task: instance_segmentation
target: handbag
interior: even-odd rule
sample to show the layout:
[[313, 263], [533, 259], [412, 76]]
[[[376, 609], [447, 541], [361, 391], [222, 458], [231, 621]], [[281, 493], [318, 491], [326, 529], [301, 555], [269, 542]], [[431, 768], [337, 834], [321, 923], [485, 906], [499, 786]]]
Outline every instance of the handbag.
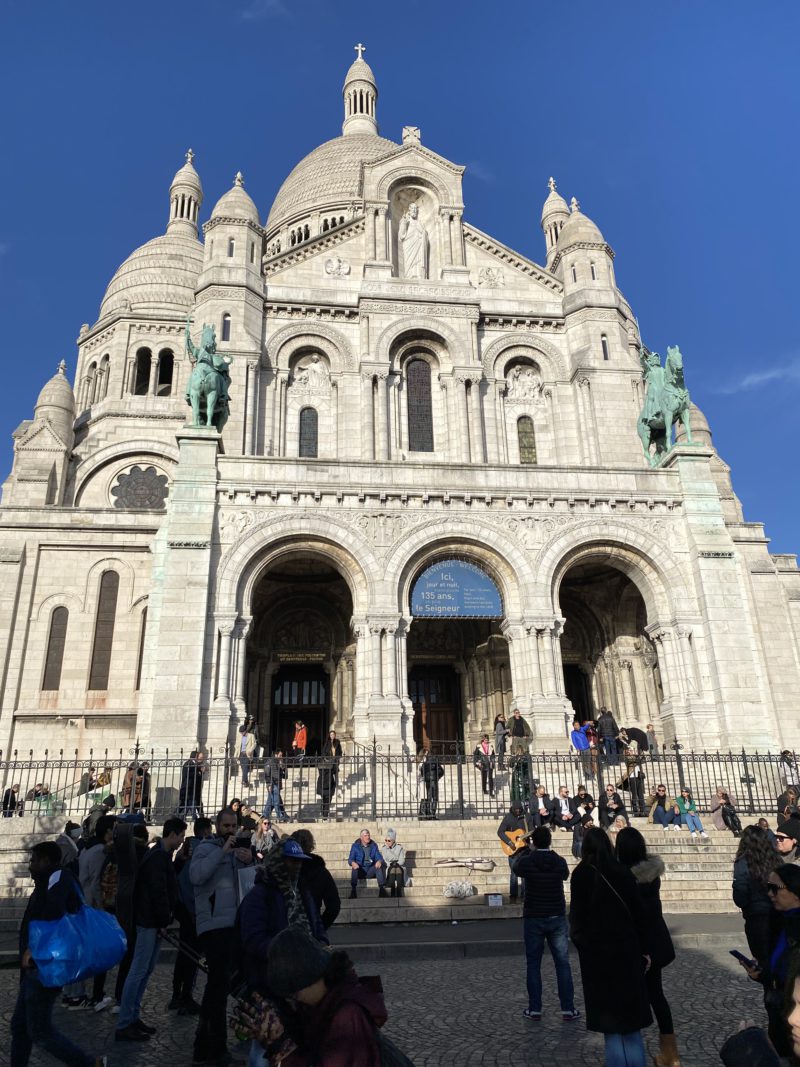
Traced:
[[112, 969], [124, 957], [127, 947], [126, 936], [114, 915], [88, 906], [78, 883], [76, 887], [82, 905], [76, 913], [67, 913], [59, 919], [50, 921], [32, 920], [29, 929], [29, 949], [36, 966], [40, 983], [47, 988], [57, 988]]

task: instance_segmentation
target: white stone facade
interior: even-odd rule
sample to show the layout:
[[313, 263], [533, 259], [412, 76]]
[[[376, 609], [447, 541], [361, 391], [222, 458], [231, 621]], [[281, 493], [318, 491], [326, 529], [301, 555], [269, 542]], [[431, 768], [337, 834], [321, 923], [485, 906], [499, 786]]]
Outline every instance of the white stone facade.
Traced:
[[[331, 725], [347, 740], [413, 748], [426, 738], [475, 740], [501, 710], [522, 709], [540, 749], [564, 748], [571, 715], [609, 705], [622, 723], [646, 725], [691, 747], [800, 745], [794, 698], [800, 686], [800, 577], [794, 556], [771, 556], [761, 524], [745, 522], [704, 418], [693, 408], [694, 445], [681, 443], [657, 469], [647, 465], [635, 428], [643, 397], [636, 320], [616, 285], [612, 252], [594, 223], [551, 188], [542, 216], [546, 265], [541, 267], [463, 220], [462, 169], [425, 147], [415, 126], [397, 144], [377, 133], [377, 87], [360, 55], [346, 77], [344, 133], [307, 155], [282, 186], [264, 226], [239, 174], [197, 236], [202, 189], [190, 155], [172, 183], [167, 231], [132, 254], [110, 282], [97, 322], [81, 329], [74, 397], [62, 369], [43, 389], [33, 417], [15, 432], [13, 469], [3, 488], [0, 605], [3, 656], [0, 749], [126, 748], [136, 736], [159, 749], [222, 744], [251, 713], [268, 745], [284, 743], [295, 714], [310, 720], [317, 743]], [[428, 564], [450, 558], [473, 562], [490, 575], [502, 595], [502, 617], [490, 620], [414, 620], [410, 608], [413, 583]], [[214, 324], [220, 351], [231, 355], [231, 415], [223, 433], [187, 428], [185, 329]]]

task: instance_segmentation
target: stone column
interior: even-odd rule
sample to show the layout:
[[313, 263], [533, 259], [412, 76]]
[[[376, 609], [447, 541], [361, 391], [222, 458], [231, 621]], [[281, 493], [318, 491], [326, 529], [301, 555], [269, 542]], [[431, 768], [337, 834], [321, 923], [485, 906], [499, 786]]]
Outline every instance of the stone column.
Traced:
[[473, 463], [485, 463], [483, 440], [482, 407], [480, 393], [480, 379], [473, 378], [471, 383], [470, 394], [471, 404], [470, 433], [471, 441], [471, 459]]
[[506, 411], [504, 397], [506, 390], [506, 384], [504, 380], [498, 380], [495, 384], [495, 390], [494, 401], [497, 414], [497, 424], [499, 439], [499, 461], [506, 464], [510, 462], [509, 457], [508, 432], [507, 428]]
[[468, 399], [466, 391], [466, 385], [469, 376], [459, 375], [454, 393], [456, 397], [454, 426], [456, 430], [456, 435], [460, 438], [461, 454], [461, 462], [470, 463], [470, 413]]
[[278, 402], [277, 419], [277, 431], [275, 449], [276, 456], [286, 456], [286, 427], [288, 404], [287, 406], [288, 373], [280, 373], [277, 377]]
[[[409, 448], [408, 426], [407, 391], [405, 379], [402, 374], [398, 374], [397, 379], [398, 412], [399, 424], [399, 449], [403, 452], [407, 452]], [[434, 440], [434, 448], [437, 444]]]
[[376, 375], [377, 385], [376, 397], [378, 436], [378, 459], [389, 459], [389, 443], [387, 397], [387, 372], [378, 372]]
[[387, 207], [380, 207], [377, 212], [377, 216], [375, 221], [376, 231], [376, 258], [380, 261], [388, 261], [390, 257], [388, 246]]
[[375, 460], [375, 432], [373, 386], [373, 373], [362, 373], [362, 408], [365, 432], [362, 441], [363, 459], [370, 461]]
[[338, 409], [339, 395], [338, 380], [332, 380], [331, 382], [330, 405], [331, 403], [330, 412], [331, 423], [330, 438], [330, 450], [331, 458], [337, 459], [341, 456], [338, 438], [339, 413]]
[[692, 627], [684, 625], [678, 625], [676, 631], [686, 684], [687, 693], [691, 695], [699, 695], [699, 689], [697, 681], [697, 674], [695, 667], [693, 650], [691, 642]]
[[393, 625], [389, 624], [385, 627], [386, 643], [386, 650], [387, 672], [384, 696], [395, 697], [399, 696], [398, 683], [398, 672], [396, 639], [397, 627]]
[[246, 455], [255, 455], [254, 445], [256, 434], [256, 396], [258, 385], [258, 360], [248, 360], [247, 365], [247, 402], [245, 432], [245, 445], [244, 450]]
[[486, 426], [486, 461], [491, 464], [496, 464], [502, 462], [502, 445], [499, 439], [499, 433], [497, 421], [496, 382], [492, 379], [487, 379], [487, 387], [484, 399], [484, 415]]
[[554, 685], [555, 694], [560, 697], [565, 697], [563, 667], [560, 646], [560, 641], [566, 619], [559, 617], [555, 617], [550, 629], [550, 651], [553, 665]]
[[588, 463], [595, 466], [599, 463], [596, 425], [590, 379], [584, 376], [578, 379], [579, 401], [583, 416], [583, 425], [581, 429], [581, 436], [584, 442], [585, 455]]
[[[151, 359], [149, 380], [148, 387], [148, 395], [152, 396], [156, 396], [156, 391], [158, 379], [158, 373], [160, 361], [160, 355], [154, 351]], [[98, 396], [98, 390], [95, 388], [95, 395]]]
[[382, 696], [381, 659], [381, 637], [383, 630], [383, 625], [372, 623], [369, 625], [370, 643], [371, 678], [370, 700], [379, 700]]
[[623, 716], [627, 719], [633, 718], [637, 723], [641, 723], [642, 717], [634, 695], [632, 680], [632, 661], [628, 659], [618, 659], [619, 675], [624, 707]]
[[231, 665], [233, 649], [233, 635], [236, 623], [235, 619], [226, 619], [217, 623], [220, 637], [219, 669], [216, 702], [229, 708], [231, 692]]
[[529, 705], [529, 688], [527, 666], [527, 658], [522, 641], [524, 629], [521, 625], [511, 623], [506, 619], [501, 624], [501, 630], [506, 639], [508, 644], [511, 669], [512, 695], [512, 703], [519, 707], [521, 711], [527, 712]]
[[366, 213], [366, 237], [365, 241], [366, 255], [367, 260], [375, 260], [379, 259], [377, 247], [377, 212], [373, 209], [368, 209]]
[[529, 650], [529, 656], [531, 665], [532, 697], [534, 701], [542, 698], [544, 694], [542, 680], [541, 661], [539, 651], [539, 636], [538, 623], [529, 624], [525, 626]]
[[237, 630], [236, 645], [236, 680], [234, 701], [236, 712], [242, 716], [246, 713], [246, 643], [252, 624], [252, 617], [240, 618]]
[[354, 691], [355, 702], [365, 707], [368, 699], [368, 639], [368, 627], [366, 621], [359, 621], [353, 620], [352, 629], [356, 642], [355, 682]]
[[541, 680], [543, 695], [547, 697], [554, 696], [556, 692], [553, 664], [552, 647], [550, 636], [550, 624], [545, 620], [538, 620], [535, 624], [537, 649], [541, 675]]

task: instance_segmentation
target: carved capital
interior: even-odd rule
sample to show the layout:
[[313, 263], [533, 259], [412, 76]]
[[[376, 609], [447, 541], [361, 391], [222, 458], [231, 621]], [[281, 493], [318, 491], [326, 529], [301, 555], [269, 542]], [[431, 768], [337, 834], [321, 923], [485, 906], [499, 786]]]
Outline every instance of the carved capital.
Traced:
[[583, 376], [576, 381], [580, 388], [589, 390], [590, 384], [590, 378]]
[[217, 619], [217, 627], [219, 632], [222, 637], [229, 637], [233, 634], [237, 624], [237, 620], [235, 616], [224, 616]]
[[251, 630], [253, 621], [252, 617], [243, 617], [239, 619], [237, 627], [237, 636], [243, 640], [247, 638]]
[[676, 627], [676, 631], [678, 636], [683, 639], [687, 639], [691, 637], [693, 632], [692, 627], [688, 625], [682, 624]]
[[625, 659], [620, 659], [618, 662], [619, 668], [625, 671], [631, 671], [633, 665], [631, 660]]

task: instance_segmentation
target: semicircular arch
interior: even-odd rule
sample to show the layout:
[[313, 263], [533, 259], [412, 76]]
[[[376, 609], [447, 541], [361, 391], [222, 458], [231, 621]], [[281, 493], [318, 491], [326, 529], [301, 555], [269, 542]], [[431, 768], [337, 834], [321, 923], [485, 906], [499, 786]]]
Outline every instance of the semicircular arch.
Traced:
[[138, 461], [146, 462], [151, 457], [166, 463], [168, 470], [179, 461], [179, 448], [154, 440], [137, 439], [139, 440], [119, 442], [109, 445], [83, 460], [76, 469], [74, 479], [74, 502], [77, 507], [80, 503], [80, 498], [93, 478], [104, 468], [115, 461], [126, 460], [134, 463]]
[[[482, 355], [483, 368], [487, 377], [504, 378], [506, 357], [503, 355], [508, 352], [511, 357], [524, 355], [518, 349], [529, 350], [531, 359], [539, 363], [544, 377], [545, 381], [566, 380], [568, 376], [565, 356], [555, 345], [534, 332], [520, 332], [520, 333], [499, 338], [488, 346]], [[508, 350], [514, 350], [513, 354]]]
[[266, 350], [268, 364], [274, 370], [287, 370], [292, 356], [299, 348], [319, 348], [328, 358], [332, 373], [355, 368], [355, 363], [351, 347], [345, 336], [335, 329], [323, 323], [316, 323], [312, 325], [299, 323], [289, 325], [280, 330], [268, 340]]
[[408, 333], [408, 340], [413, 342], [415, 330], [420, 334], [420, 343], [424, 346], [426, 334], [433, 335], [433, 340], [443, 347], [440, 357], [449, 370], [452, 365], [452, 353], [458, 350], [458, 338], [451, 328], [433, 317], [419, 316], [409, 316], [387, 326], [379, 336], [375, 348], [374, 360], [390, 363], [392, 350], [399, 339]]
[[382, 176], [378, 184], [376, 200], [388, 200], [395, 187], [411, 182], [428, 188], [438, 199], [440, 205], [450, 203], [452, 196], [438, 176], [432, 173], [423, 166], [415, 166], [407, 164], [394, 168]]

